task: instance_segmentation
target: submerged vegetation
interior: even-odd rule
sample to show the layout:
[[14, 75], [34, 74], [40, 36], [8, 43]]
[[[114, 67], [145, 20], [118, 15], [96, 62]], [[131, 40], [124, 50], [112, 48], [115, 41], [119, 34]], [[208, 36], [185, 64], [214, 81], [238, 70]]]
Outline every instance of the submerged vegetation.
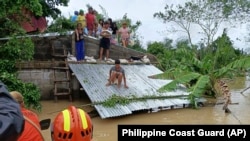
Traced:
[[138, 97], [135, 95], [130, 95], [129, 97], [121, 96], [120, 96], [116, 94], [112, 94], [112, 96], [108, 98], [108, 99], [103, 102], [99, 103], [94, 103], [97, 104], [101, 104], [106, 107], [115, 107], [117, 105], [127, 105], [133, 102], [143, 101], [151, 99], [151, 100], [158, 99], [171, 99], [176, 98], [187, 99], [187, 95], [186, 97], [182, 95], [178, 96], [164, 96], [154, 95], [150, 96], [146, 95], [147, 96]]

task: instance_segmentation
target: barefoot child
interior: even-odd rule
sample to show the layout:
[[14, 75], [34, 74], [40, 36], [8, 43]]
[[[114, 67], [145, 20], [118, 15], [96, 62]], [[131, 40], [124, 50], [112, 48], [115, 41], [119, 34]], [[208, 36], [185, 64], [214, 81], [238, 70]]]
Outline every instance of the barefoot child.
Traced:
[[105, 21], [101, 32], [100, 35], [102, 38], [101, 37], [99, 47], [100, 47], [99, 58], [100, 62], [103, 58], [102, 56], [105, 50], [106, 58], [107, 59], [109, 59], [109, 54], [110, 42], [110, 38], [112, 33], [110, 32], [108, 28], [110, 26], [107, 24], [110, 24], [106, 21]]
[[124, 47], [128, 47], [129, 40], [130, 36], [130, 30], [127, 26], [127, 24], [125, 21], [122, 25], [122, 27], [120, 27], [118, 31], [118, 35], [122, 36], [121, 37], [122, 45]]
[[117, 85], [119, 89], [121, 87], [122, 79], [124, 80], [124, 87], [127, 88], [128, 88], [127, 84], [126, 83], [125, 71], [120, 65], [120, 60], [115, 60], [115, 66], [111, 67], [111, 68], [109, 72], [109, 80], [108, 78], [109, 82], [105, 85], [108, 86], [114, 83], [116, 79], [118, 80], [118, 84]]

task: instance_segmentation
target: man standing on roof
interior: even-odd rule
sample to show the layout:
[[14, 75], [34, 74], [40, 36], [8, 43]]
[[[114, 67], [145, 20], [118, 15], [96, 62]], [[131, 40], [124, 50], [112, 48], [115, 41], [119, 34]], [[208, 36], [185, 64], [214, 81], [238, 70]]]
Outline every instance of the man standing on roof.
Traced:
[[126, 83], [125, 71], [120, 65], [120, 60], [115, 60], [115, 66], [111, 67], [110, 71], [109, 72], [109, 76], [108, 83], [105, 85], [108, 86], [115, 83], [116, 80], [118, 80], [118, 84], [117, 85], [119, 89], [121, 87], [122, 79], [124, 80], [124, 87], [127, 88], [128, 88], [127, 84]]

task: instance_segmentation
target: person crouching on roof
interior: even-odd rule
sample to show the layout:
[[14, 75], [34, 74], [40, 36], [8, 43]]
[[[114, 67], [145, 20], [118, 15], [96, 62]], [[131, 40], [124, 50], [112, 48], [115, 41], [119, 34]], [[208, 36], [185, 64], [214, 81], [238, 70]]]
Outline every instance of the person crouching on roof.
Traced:
[[124, 87], [127, 88], [128, 88], [127, 84], [126, 83], [125, 71], [120, 65], [120, 60], [115, 60], [115, 66], [111, 67], [111, 68], [109, 72], [109, 76], [108, 83], [105, 85], [108, 86], [112, 84], [114, 84], [115, 81], [118, 80], [118, 85], [117, 83], [118, 88], [120, 88], [122, 81], [123, 78], [124, 82]]

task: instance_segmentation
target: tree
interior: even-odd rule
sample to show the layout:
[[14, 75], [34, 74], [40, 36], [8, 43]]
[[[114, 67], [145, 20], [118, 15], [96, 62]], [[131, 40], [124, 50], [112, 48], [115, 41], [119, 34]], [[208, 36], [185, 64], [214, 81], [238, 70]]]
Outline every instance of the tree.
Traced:
[[[214, 40], [216, 34], [222, 23], [226, 22], [237, 21], [237, 20], [248, 22], [249, 12], [248, 8], [250, 2], [247, 0], [193, 0], [185, 2], [184, 6], [179, 4], [174, 7], [172, 4], [171, 6], [167, 5], [165, 7], [165, 12], [158, 12], [154, 14], [154, 17], [161, 19], [163, 22], [170, 23], [172, 22], [179, 26], [181, 30], [186, 33], [190, 44], [193, 45], [192, 40], [191, 30], [191, 25], [195, 25], [199, 27], [199, 29], [196, 28], [197, 31], [203, 35], [203, 41], [208, 48]], [[231, 24], [234, 25], [236, 24]]]
[[17, 34], [19, 34], [24, 33], [24, 32], [19, 23], [17, 20], [19, 21], [26, 20], [24, 17], [25, 17], [22, 12], [23, 8], [27, 8], [28, 9], [36, 15], [41, 16], [42, 14], [42, 9], [41, 5], [38, 0], [30, 1], [22, 0], [13, 2], [12, 0], [3, 0], [1, 1], [0, 2], [0, 19], [1, 23], [0, 32], [0, 37], [5, 37], [10, 35], [14, 33]]
[[[28, 108], [33, 108], [37, 110], [41, 110], [41, 106], [39, 102], [40, 98], [40, 91], [36, 85], [32, 83], [27, 83], [23, 82], [17, 78], [17, 69], [15, 66], [18, 61], [24, 61], [33, 59], [34, 51], [34, 45], [31, 38], [23, 36], [27, 34], [22, 28], [19, 21], [28, 21], [25, 17], [25, 12], [24, 14], [23, 9], [27, 9], [32, 12], [36, 16], [44, 16], [42, 6], [40, 2], [45, 2], [45, 0], [41, 1], [37, 0], [29, 0], [31, 1], [23, 0], [14, 1], [12, 0], [2, 0], [0, 3], [0, 19], [1, 23], [0, 32], [0, 37], [7, 37], [6, 40], [1, 40], [0, 47], [0, 79], [8, 86], [8, 90], [11, 91], [15, 90], [21, 92], [24, 96], [25, 103]], [[56, 1], [60, 3], [64, 1], [62, 1]]]
[[75, 28], [76, 24], [74, 23], [69, 19], [63, 16], [59, 17], [57, 17], [51, 24], [47, 29], [47, 32], [59, 32], [60, 34], [64, 34], [64, 33], [69, 31], [70, 30], [76, 29]]
[[[237, 52], [237, 49], [234, 49], [232, 42], [228, 36], [227, 35], [227, 31], [228, 30], [224, 29], [223, 34], [216, 39], [212, 44], [213, 49], [214, 53], [217, 49], [218, 50], [215, 55], [216, 55], [217, 60], [214, 60], [218, 62], [214, 62], [215, 65], [214, 66], [216, 69], [225, 66], [235, 60], [239, 59], [239, 54], [235, 53]], [[221, 61], [218, 61], [219, 59]]]
[[[239, 73], [244, 71], [249, 68], [250, 58], [247, 56], [242, 55], [240, 51], [233, 48], [231, 41], [227, 35], [225, 29], [221, 37], [214, 41], [215, 36], [222, 23], [229, 22], [232, 26], [240, 23], [249, 21], [249, 0], [209, 0], [205, 1], [199, 0], [192, 0], [184, 3], [184, 7], [180, 4], [175, 7], [166, 5], [164, 13], [160, 12], [154, 14], [154, 16], [166, 22], [174, 22], [179, 26], [181, 30], [187, 33], [188, 39], [191, 46], [190, 49], [184, 44], [185, 46], [177, 48], [174, 52], [175, 56], [181, 56], [180, 58], [176, 57], [175, 58], [180, 64], [174, 68], [169, 69], [162, 74], [155, 76], [158, 78], [171, 78], [173, 81], [159, 89], [159, 91], [174, 90], [181, 84], [185, 85], [190, 93], [189, 97], [194, 107], [198, 106], [195, 99], [205, 94], [215, 96], [216, 94], [215, 84], [224, 77], [231, 77], [238, 76]], [[192, 42], [191, 27], [190, 29], [191, 24], [199, 27], [197, 30], [204, 36], [199, 48], [194, 46]]]
[[[188, 90], [189, 94], [189, 98], [194, 107], [197, 107], [197, 103], [196, 99], [202, 97], [205, 93], [205, 95], [209, 95], [215, 97], [218, 93], [214, 85], [220, 80], [224, 78], [239, 76], [240, 73], [245, 73], [245, 70], [250, 67], [250, 56], [245, 56], [241, 54], [237, 54], [237, 52], [232, 46], [230, 39], [226, 34], [225, 31], [222, 36], [217, 39], [212, 45], [212, 48], [217, 48], [211, 52], [207, 53], [202, 57], [198, 59], [194, 54], [189, 48], [184, 46], [183, 47], [179, 47], [174, 51], [176, 56], [180, 56], [175, 58], [179, 64], [174, 68], [166, 70], [164, 73], [153, 76], [151, 77], [161, 79], [168, 79], [170, 78], [174, 80], [159, 89], [160, 92], [169, 91], [175, 90], [181, 84], [186, 86]], [[222, 59], [224, 54], [228, 56], [224, 59]]]
[[40, 3], [42, 7], [42, 16], [47, 17], [52, 17], [54, 19], [58, 18], [59, 16], [60, 18], [61, 13], [60, 9], [56, 7], [59, 6], [68, 6], [68, 2], [71, 0], [39, 0]]
[[[165, 41], [164, 43], [160, 42], [154, 42], [149, 44], [148, 47], [147, 51], [152, 54], [156, 56], [158, 59], [159, 64], [156, 65], [163, 71], [170, 70], [181, 66], [185, 66], [188, 62], [186, 62], [186, 58], [185, 54], [186, 55], [196, 56], [195, 55], [189, 44], [187, 40], [181, 40], [177, 41], [176, 45], [174, 47], [172, 44], [173, 41], [169, 39], [165, 39]], [[188, 53], [182, 54], [184, 53], [182, 52], [190, 52]], [[188, 57], [190, 56], [186, 56]], [[184, 67], [183, 69], [185, 69]]]
[[149, 43], [148, 45], [147, 52], [155, 56], [157, 57], [155, 58], [162, 58], [158, 60], [158, 64], [155, 65], [163, 71], [165, 71], [168, 67], [170, 59], [169, 59], [170, 57], [168, 56], [172, 54], [168, 54], [168, 50], [167, 49], [164, 45], [164, 43], [158, 42], [152, 42], [154, 43]]

